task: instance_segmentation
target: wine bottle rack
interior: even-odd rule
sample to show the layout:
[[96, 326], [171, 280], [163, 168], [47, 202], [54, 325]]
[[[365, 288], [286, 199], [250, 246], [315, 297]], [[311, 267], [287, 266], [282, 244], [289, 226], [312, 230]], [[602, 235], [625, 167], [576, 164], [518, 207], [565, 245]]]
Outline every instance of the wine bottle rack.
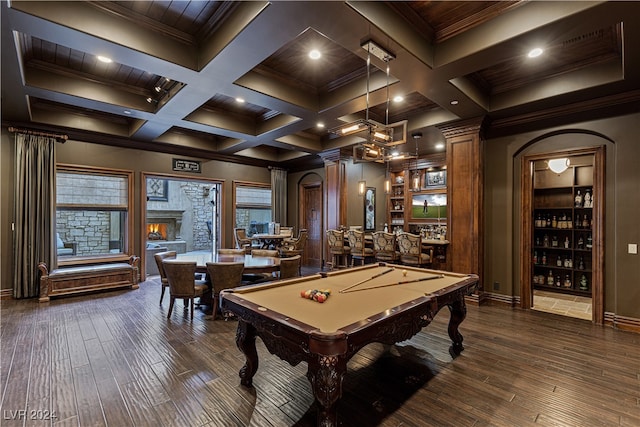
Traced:
[[581, 170], [574, 168], [566, 172], [571, 174], [569, 182], [559, 186], [557, 181], [546, 187], [544, 180], [534, 189], [533, 232], [532, 252], [533, 272], [532, 282], [535, 288], [589, 296], [592, 290], [593, 240], [593, 204], [599, 202], [594, 196], [594, 190], [589, 172], [593, 167], [588, 166]]

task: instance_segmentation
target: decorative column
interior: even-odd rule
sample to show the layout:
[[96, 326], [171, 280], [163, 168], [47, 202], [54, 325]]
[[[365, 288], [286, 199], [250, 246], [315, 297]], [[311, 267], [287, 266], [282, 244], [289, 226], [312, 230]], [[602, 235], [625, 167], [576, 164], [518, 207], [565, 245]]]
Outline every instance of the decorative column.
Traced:
[[483, 209], [483, 142], [481, 136], [482, 117], [471, 119], [438, 126], [446, 140], [448, 211], [448, 235], [451, 265], [452, 271], [460, 273], [473, 273], [478, 275], [480, 279], [477, 292], [482, 296], [483, 286], [483, 246], [484, 242], [483, 233], [484, 226]]
[[324, 162], [325, 168], [324, 203], [323, 245], [323, 260], [322, 265], [324, 266], [325, 260], [330, 259], [328, 252], [328, 248], [324, 234], [328, 229], [336, 229], [341, 225], [346, 224], [347, 201], [346, 192], [346, 160], [342, 156], [339, 148], [319, 153]]

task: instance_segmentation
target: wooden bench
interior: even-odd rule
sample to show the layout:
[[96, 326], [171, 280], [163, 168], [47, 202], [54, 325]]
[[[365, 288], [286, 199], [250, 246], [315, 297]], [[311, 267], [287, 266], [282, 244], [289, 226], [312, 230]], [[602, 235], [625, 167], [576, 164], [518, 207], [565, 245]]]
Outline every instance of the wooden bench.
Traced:
[[139, 257], [132, 255], [127, 263], [122, 262], [58, 268], [49, 272], [45, 263], [41, 262], [38, 266], [42, 274], [40, 280], [40, 291], [39, 302], [47, 302], [53, 296], [77, 294], [92, 291], [125, 287], [133, 289], [138, 289], [138, 269]]

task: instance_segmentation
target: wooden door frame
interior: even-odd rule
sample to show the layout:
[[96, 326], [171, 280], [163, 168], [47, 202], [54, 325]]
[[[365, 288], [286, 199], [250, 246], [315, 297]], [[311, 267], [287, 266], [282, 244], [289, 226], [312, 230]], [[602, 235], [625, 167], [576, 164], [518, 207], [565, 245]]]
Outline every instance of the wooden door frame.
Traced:
[[[307, 188], [319, 188], [321, 197], [321, 207], [324, 207], [324, 189], [322, 180], [315, 181], [305, 182], [298, 184], [298, 199], [299, 203], [298, 212], [298, 229], [302, 229], [305, 218], [305, 213], [307, 210], [306, 205], [302, 204], [304, 200], [302, 196]], [[321, 219], [320, 217], [320, 236], [324, 236], [324, 208], [320, 208]], [[324, 238], [321, 238], [320, 259], [320, 267], [323, 267], [324, 257]], [[307, 258], [304, 253], [301, 262], [305, 261]]]
[[594, 222], [592, 228], [593, 237], [592, 270], [592, 322], [600, 325], [604, 323], [604, 267], [605, 194], [605, 146], [590, 148], [550, 152], [521, 156], [521, 187], [520, 191], [522, 219], [520, 226], [520, 308], [529, 309], [533, 306], [532, 269], [533, 261], [532, 257], [533, 203], [533, 167], [535, 161], [554, 157], [588, 155], [594, 155], [594, 167], [593, 188], [597, 190], [597, 203], [594, 204], [592, 216]]
[[146, 252], [147, 236], [146, 232], [147, 228], [147, 190], [146, 183], [148, 178], [155, 178], [168, 180], [207, 183], [214, 185], [220, 185], [220, 190], [218, 195], [220, 202], [218, 214], [220, 218], [220, 234], [217, 238], [217, 243], [225, 242], [226, 234], [225, 235], [226, 222], [224, 213], [226, 208], [225, 199], [225, 181], [219, 179], [204, 177], [197, 177], [190, 175], [171, 174], [141, 171], [140, 176], [140, 204], [141, 208], [139, 214], [140, 228], [138, 236], [141, 250], [139, 268], [139, 274], [142, 281], [146, 279]]

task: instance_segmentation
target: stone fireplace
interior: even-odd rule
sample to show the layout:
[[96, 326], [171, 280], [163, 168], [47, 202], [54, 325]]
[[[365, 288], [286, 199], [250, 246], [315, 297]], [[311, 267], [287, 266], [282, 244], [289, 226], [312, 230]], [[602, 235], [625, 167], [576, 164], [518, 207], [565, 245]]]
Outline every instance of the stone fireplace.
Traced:
[[146, 219], [147, 225], [147, 236], [148, 240], [174, 241], [181, 240], [181, 230], [183, 210], [148, 210]]

